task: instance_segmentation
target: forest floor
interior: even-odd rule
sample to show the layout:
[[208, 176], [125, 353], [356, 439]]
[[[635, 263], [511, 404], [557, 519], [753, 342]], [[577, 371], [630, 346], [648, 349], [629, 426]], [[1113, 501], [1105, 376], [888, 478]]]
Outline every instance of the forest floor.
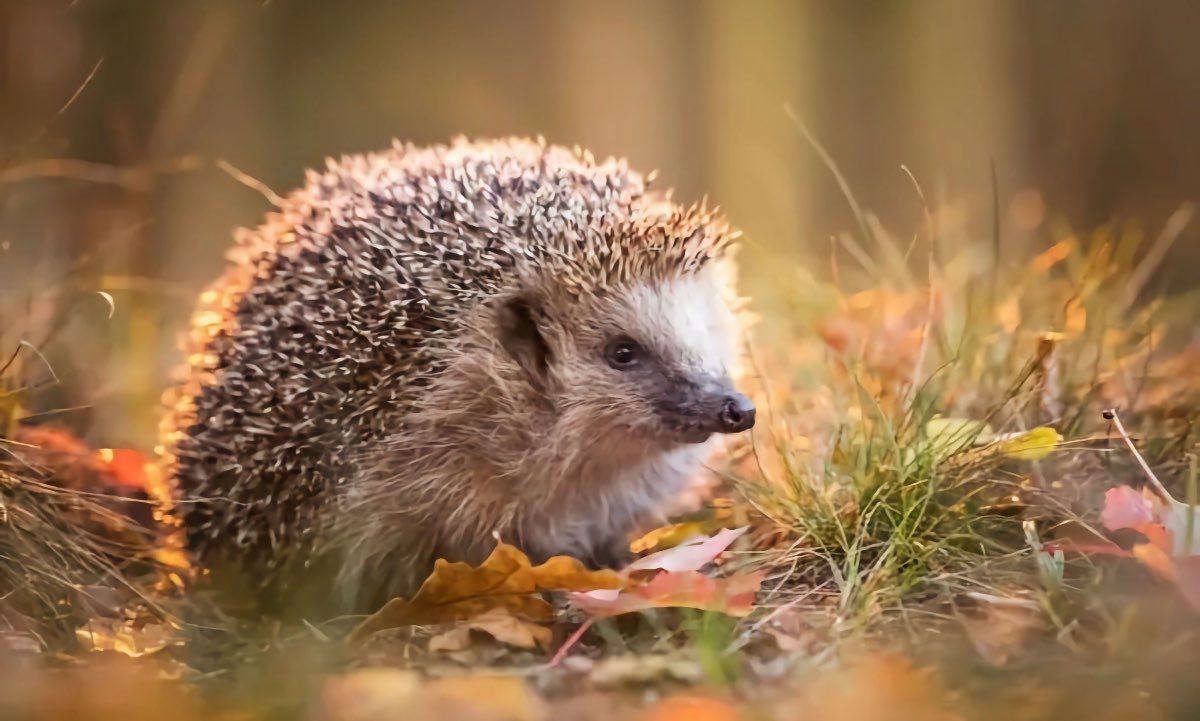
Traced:
[[[502, 544], [483, 567], [445, 564], [413, 599], [396, 599], [370, 619], [254, 628], [212, 615], [198, 623], [183, 581], [190, 568], [154, 531], [155, 465], [133, 450], [87, 448], [66, 433], [28, 423], [24, 403], [47, 380], [35, 347], [12, 344], [0, 363], [1, 639], [0, 718], [75, 719], [229, 718], [386, 719], [921, 719], [1192, 718], [1200, 709], [1192, 672], [1200, 658], [1200, 543], [1194, 542], [1200, 385], [1195, 296], [1157, 297], [1146, 288], [1191, 211], [1186, 208], [1147, 244], [1135, 233], [1108, 227], [1088, 234], [1044, 227], [1026, 256], [1001, 255], [997, 237], [974, 243], [947, 217], [927, 208], [926, 222], [910, 242], [898, 243], [867, 216], [858, 241], [843, 236], [821, 274], [787, 269], [773, 289], [776, 311], [764, 312], [751, 333], [749, 381], [763, 413], [754, 431], [715, 463], [717, 483], [699, 511], [633, 542], [642, 559], [630, 570], [590, 572], [564, 558], [534, 568], [518, 550]], [[6, 343], [20, 323], [0, 327]]]

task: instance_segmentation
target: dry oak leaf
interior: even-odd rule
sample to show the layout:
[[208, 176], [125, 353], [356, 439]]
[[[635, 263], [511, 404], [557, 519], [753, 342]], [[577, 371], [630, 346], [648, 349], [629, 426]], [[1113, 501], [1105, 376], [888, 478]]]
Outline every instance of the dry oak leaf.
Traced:
[[471, 632], [476, 631], [485, 633], [500, 642], [518, 648], [548, 650], [552, 639], [552, 632], [549, 628], [530, 623], [514, 616], [506, 608], [498, 607], [485, 612], [480, 615], [458, 623], [452, 628], [431, 638], [428, 647], [431, 652], [453, 652], [464, 651], [472, 645]]
[[350, 644], [356, 643], [379, 631], [403, 626], [450, 623], [474, 617], [495, 608], [503, 608], [516, 617], [542, 622], [553, 620], [554, 612], [550, 604], [534, 594], [543, 591], [585, 591], [621, 588], [623, 581], [613, 570], [590, 571], [574, 558], [556, 556], [535, 567], [524, 553], [501, 541], [478, 568], [465, 563], [437, 560], [433, 571], [411, 599], [394, 598], [353, 630], [347, 639]]

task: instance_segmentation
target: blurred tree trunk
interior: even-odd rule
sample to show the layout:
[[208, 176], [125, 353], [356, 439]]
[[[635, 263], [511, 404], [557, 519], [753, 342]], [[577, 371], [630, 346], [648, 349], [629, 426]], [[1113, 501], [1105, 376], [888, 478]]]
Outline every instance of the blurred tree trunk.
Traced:
[[686, 0], [639, 4], [633, 12], [627, 4], [591, 1], [552, 5], [556, 25], [548, 40], [555, 51], [549, 72], [556, 97], [557, 126], [571, 130], [571, 136], [551, 139], [586, 146], [599, 157], [614, 155], [627, 157], [634, 168], [643, 172], [660, 171], [660, 184], [678, 188], [681, 194], [698, 199], [704, 188], [701, 180], [705, 118], [698, 105], [696, 70], [691, 61], [699, 6]]

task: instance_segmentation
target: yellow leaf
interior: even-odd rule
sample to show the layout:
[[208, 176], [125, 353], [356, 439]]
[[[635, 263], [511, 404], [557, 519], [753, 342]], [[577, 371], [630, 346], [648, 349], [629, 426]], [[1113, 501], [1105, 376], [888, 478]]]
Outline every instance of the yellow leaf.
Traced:
[[1045, 426], [1041, 426], [1019, 434], [1014, 437], [1005, 438], [999, 441], [998, 446], [1001, 453], [1011, 457], [1026, 460], [1040, 460], [1057, 448], [1064, 438], [1053, 428]]
[[583, 589], [618, 588], [622, 585], [618, 574], [614, 571], [608, 570], [592, 571], [583, 566], [579, 560], [565, 556], [555, 556], [538, 566], [529, 570], [538, 591], [565, 591]]
[[586, 591], [621, 588], [621, 577], [613, 570], [588, 571], [578, 560], [566, 557], [554, 557], [538, 567], [532, 567], [529, 558], [516, 547], [500, 542], [481, 566], [473, 567], [466, 563], [437, 560], [433, 572], [411, 599], [394, 598], [351, 632], [347, 642], [356, 643], [378, 631], [410, 625], [451, 623], [480, 615], [492, 609], [503, 608], [516, 617], [541, 622], [553, 619], [553, 608], [536, 594], [540, 591]]
[[926, 436], [931, 450], [939, 460], [943, 460], [976, 444], [989, 442], [994, 436], [992, 429], [986, 423], [968, 419], [938, 417], [930, 418], [925, 427]]
[[666, 526], [650, 531], [630, 544], [630, 549], [635, 553], [640, 553], [654, 549], [661, 550], [672, 548], [696, 536], [707, 535], [724, 528], [733, 515], [732, 509], [718, 507], [710, 518], [682, 522]]

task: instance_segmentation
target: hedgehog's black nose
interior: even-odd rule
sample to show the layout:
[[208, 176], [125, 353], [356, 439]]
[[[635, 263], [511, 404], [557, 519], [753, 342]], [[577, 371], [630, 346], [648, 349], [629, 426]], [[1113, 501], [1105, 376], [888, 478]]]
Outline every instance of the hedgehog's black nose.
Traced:
[[725, 399], [719, 418], [722, 433], [738, 433], [752, 428], [755, 422], [756, 409], [752, 401], [746, 396], [735, 393]]

